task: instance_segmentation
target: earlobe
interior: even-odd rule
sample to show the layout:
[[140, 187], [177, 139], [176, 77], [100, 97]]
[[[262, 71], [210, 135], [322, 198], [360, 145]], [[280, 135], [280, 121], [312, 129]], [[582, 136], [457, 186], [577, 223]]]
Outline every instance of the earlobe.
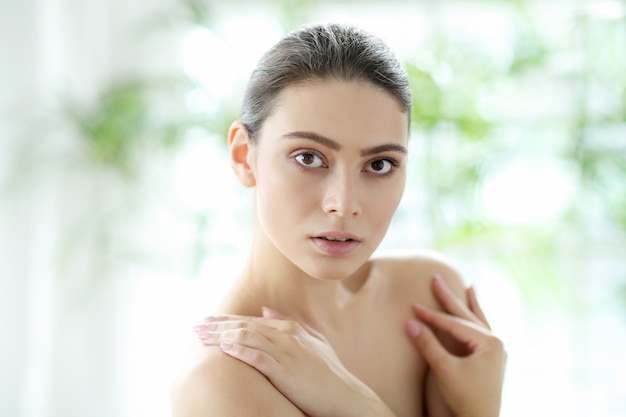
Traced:
[[229, 153], [231, 161], [231, 165], [237, 177], [244, 186], [249, 187], [254, 187], [256, 183], [253, 171], [248, 161], [250, 149], [248, 129], [240, 122], [236, 120], [231, 126], [229, 130], [228, 141]]

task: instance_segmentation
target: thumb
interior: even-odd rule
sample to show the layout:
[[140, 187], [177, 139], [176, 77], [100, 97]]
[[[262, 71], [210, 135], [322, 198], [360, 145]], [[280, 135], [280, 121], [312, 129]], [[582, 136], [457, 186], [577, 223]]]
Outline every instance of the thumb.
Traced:
[[414, 345], [434, 372], [438, 374], [444, 365], [450, 362], [453, 357], [441, 344], [430, 328], [414, 320], [408, 320], [404, 326]]

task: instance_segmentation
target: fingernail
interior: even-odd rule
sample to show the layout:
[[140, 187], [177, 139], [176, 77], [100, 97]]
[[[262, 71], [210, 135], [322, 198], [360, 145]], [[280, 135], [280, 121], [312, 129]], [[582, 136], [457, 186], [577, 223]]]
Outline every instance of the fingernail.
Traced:
[[424, 305], [418, 302], [412, 302], [412, 307], [415, 308], [420, 309], [424, 309]]
[[203, 324], [199, 325], [197, 325], [193, 327], [193, 330], [196, 332], [200, 332], [205, 331], [207, 330], [207, 326]]
[[210, 331], [204, 330], [202, 331], [198, 331], [197, 333], [197, 337], [202, 340], [205, 341], [213, 337], [214, 333]]
[[476, 284], [474, 283], [472, 283], [469, 287], [474, 294], [476, 294]]
[[421, 333], [422, 329], [420, 325], [420, 324], [413, 320], [409, 320], [406, 325], [406, 328], [408, 333], [411, 338], [415, 338]]
[[213, 316], [209, 316], [204, 319], [205, 324], [206, 323], [210, 323], [213, 322], [217, 320], [217, 317]]
[[446, 283], [443, 279], [442, 275], [439, 273], [435, 273], [434, 277], [437, 282], [444, 287], [448, 288]]
[[221, 341], [220, 346], [221, 349], [226, 351], [232, 349], [233, 345], [232, 343], [228, 342], [222, 342]]

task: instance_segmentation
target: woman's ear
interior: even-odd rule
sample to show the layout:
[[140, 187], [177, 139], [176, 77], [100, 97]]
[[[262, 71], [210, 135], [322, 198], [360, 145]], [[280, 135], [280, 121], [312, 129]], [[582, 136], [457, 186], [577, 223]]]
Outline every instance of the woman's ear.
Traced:
[[244, 186], [249, 187], [254, 187], [256, 183], [253, 170], [248, 161], [250, 151], [249, 136], [247, 129], [240, 121], [234, 121], [229, 129], [228, 140], [228, 145], [231, 162], [231, 165], [237, 177]]

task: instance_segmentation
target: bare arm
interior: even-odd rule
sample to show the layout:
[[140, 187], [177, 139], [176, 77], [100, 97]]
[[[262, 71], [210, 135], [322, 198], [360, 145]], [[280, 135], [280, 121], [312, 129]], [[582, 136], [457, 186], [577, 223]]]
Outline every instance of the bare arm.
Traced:
[[278, 391], [310, 417], [396, 417], [376, 393], [347, 370], [336, 355], [333, 349], [322, 335], [309, 327], [288, 318], [273, 310], [265, 308], [262, 317], [256, 317], [229, 315], [221, 315], [208, 318], [205, 325], [195, 326], [201, 341], [210, 346], [220, 346], [223, 352], [266, 378]]
[[[245, 416], [304, 416], [360, 416], [393, 417], [393, 413], [375, 393], [359, 381], [344, 368], [323, 336], [312, 330], [275, 312], [264, 312], [264, 317], [221, 316], [211, 318], [206, 325], [199, 326], [198, 334], [205, 344], [212, 346], [212, 354], [228, 355], [233, 366], [226, 367], [207, 365], [201, 373], [213, 375], [209, 382], [195, 381], [193, 377], [177, 391], [183, 392], [187, 399], [173, 402], [176, 411], [176, 404], [196, 404], [194, 413], [174, 413], [174, 417], [192, 417], [215, 414]], [[426, 405], [429, 417], [497, 417], [505, 356], [501, 342], [493, 336], [472, 291], [466, 293], [460, 277], [445, 269], [448, 285], [439, 280], [433, 280], [432, 291], [444, 312], [417, 305], [413, 308], [418, 321], [407, 321], [407, 331], [413, 342], [430, 366], [426, 382]], [[241, 389], [254, 391], [250, 403], [242, 404], [249, 394], [241, 393]], [[276, 407], [286, 407], [283, 412]]]
[[181, 378], [174, 383], [172, 390], [172, 417], [210, 417], [214, 416], [233, 417], [304, 417], [305, 415], [270, 383], [267, 378], [251, 367], [226, 355], [218, 348], [202, 346], [197, 354], [198, 359], [182, 372]]
[[331, 346], [321, 334], [310, 328], [288, 318], [273, 310], [264, 309], [264, 317], [252, 317], [225, 315], [210, 318], [207, 324], [199, 327], [199, 337], [208, 345], [219, 345], [224, 353], [239, 361], [242, 366], [248, 366], [260, 375], [264, 375], [276, 390], [311, 417], [395, 417], [383, 401], [369, 388], [348, 371], [339, 360]]

